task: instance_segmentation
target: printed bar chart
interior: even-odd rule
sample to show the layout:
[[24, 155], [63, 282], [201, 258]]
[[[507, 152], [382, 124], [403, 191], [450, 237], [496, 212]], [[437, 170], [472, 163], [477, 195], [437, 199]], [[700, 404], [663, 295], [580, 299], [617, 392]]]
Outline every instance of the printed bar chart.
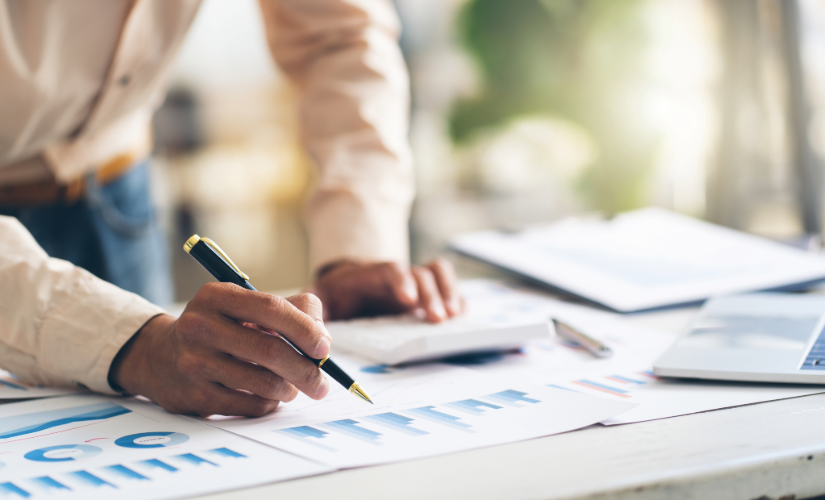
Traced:
[[6, 417], [0, 418], [0, 427], [6, 439], [0, 439], [1, 469], [12, 480], [0, 483], [0, 499], [26, 499], [55, 498], [93, 500], [112, 498], [115, 491], [118, 498], [130, 500], [175, 498], [249, 486], [328, 471], [329, 468], [219, 430], [195, 421], [167, 413], [155, 406], [137, 401], [121, 399], [115, 403], [111, 399], [95, 396], [69, 396], [4, 405]]
[[253, 421], [233, 419], [211, 420], [210, 424], [333, 467], [354, 467], [413, 459], [537, 437], [579, 428], [627, 410], [635, 405], [566, 391], [558, 391], [542, 386], [489, 377], [464, 368], [427, 366], [375, 374], [369, 381], [377, 408], [356, 405], [345, 391], [338, 400], [333, 392], [329, 401], [306, 400], [283, 410]]

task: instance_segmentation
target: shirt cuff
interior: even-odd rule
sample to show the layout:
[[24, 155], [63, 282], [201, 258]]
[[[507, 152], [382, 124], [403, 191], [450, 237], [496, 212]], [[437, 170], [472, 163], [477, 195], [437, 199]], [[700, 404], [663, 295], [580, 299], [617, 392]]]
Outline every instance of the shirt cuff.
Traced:
[[123, 290], [83, 271], [74, 284], [73, 291], [48, 314], [41, 327], [38, 359], [41, 369], [58, 379], [104, 394], [119, 394], [109, 385], [108, 376], [112, 362], [120, 350], [151, 318], [164, 313], [163, 309], [132, 293]]
[[380, 262], [391, 261], [405, 265], [409, 263], [409, 203], [412, 193], [398, 192], [395, 198], [361, 193], [349, 186], [347, 190], [325, 191], [317, 193], [310, 201], [308, 213], [308, 227], [310, 246], [310, 262], [312, 277], [321, 267], [334, 262], [344, 260]]

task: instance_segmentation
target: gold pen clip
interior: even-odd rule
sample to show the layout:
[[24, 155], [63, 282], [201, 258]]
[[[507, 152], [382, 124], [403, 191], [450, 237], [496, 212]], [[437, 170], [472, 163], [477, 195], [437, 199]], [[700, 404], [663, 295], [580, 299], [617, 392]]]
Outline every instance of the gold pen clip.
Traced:
[[248, 281], [249, 279], [248, 275], [241, 271], [239, 268], [217, 244], [208, 238], [205, 237], [200, 240], [208, 245], [220, 255], [240, 276], [244, 279]]
[[244, 279], [248, 281], [249, 277], [243, 272], [239, 268], [217, 244], [208, 238], [202, 238], [197, 235], [194, 235], [185, 242], [184, 249], [187, 253], [200, 241], [202, 241], [209, 246], [215, 251]]

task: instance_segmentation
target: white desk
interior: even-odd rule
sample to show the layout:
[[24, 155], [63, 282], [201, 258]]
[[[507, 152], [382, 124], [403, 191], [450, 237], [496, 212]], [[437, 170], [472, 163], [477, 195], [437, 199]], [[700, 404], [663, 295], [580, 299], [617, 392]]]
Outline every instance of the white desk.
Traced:
[[[403, 463], [343, 471], [320, 476], [203, 497], [211, 499], [310, 498], [361, 499], [413, 498], [418, 499], [461, 498], [474, 499], [703, 499], [800, 499], [825, 494], [825, 394], [821, 394], [667, 419], [613, 427], [595, 426], [565, 434], [489, 448]], [[683, 310], [630, 317], [634, 323], [678, 332], [685, 326], [695, 310]]]

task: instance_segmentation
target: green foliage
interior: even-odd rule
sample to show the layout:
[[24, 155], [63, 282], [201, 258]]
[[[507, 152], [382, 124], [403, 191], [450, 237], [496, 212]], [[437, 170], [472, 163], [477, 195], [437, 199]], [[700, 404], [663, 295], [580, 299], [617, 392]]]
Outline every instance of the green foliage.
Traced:
[[644, 84], [642, 57], [647, 42], [642, 20], [643, 7], [648, 0], [470, 0], [460, 15], [460, 31], [467, 49], [475, 59], [482, 78], [481, 93], [456, 103], [450, 122], [452, 138], [460, 144], [481, 129], [500, 126], [519, 115], [547, 114], [574, 122], [591, 134], [599, 149], [598, 157], [582, 176], [578, 188], [592, 207], [613, 213], [641, 205], [646, 181], [658, 141], [658, 131], [645, 129], [637, 106]]

